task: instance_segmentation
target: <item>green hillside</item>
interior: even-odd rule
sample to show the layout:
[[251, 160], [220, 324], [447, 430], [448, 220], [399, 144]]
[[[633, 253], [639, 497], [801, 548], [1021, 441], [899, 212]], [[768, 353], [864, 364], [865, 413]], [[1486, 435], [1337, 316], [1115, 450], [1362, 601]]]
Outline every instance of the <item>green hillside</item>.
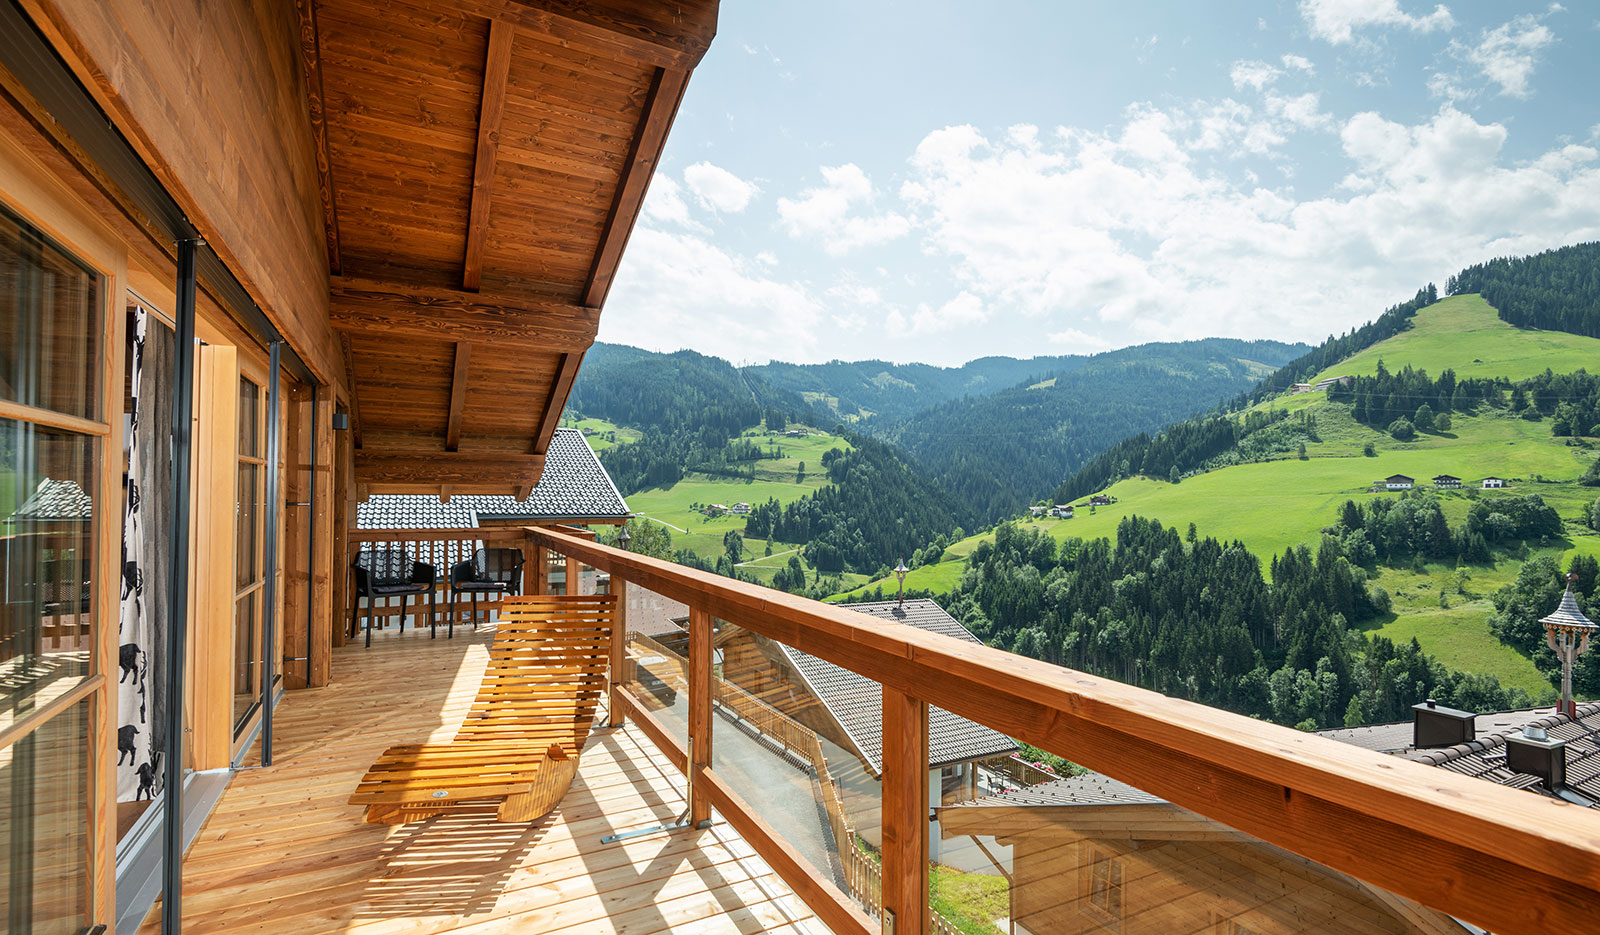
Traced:
[[1496, 310], [1475, 293], [1448, 297], [1416, 313], [1412, 329], [1367, 349], [1318, 374], [1312, 383], [1337, 375], [1369, 375], [1375, 373], [1380, 358], [1391, 371], [1406, 363], [1435, 375], [1449, 367], [1460, 377], [1502, 377], [1517, 381], [1548, 369], [1558, 373], [1594, 368], [1600, 361], [1600, 339], [1561, 332], [1517, 328], [1498, 318]]
[[[674, 547], [686, 547], [710, 561], [724, 553], [724, 537], [730, 530], [744, 531], [746, 518], [732, 513], [711, 518], [694, 506], [709, 504], [762, 503], [774, 498], [785, 505], [827, 485], [827, 477], [822, 468], [822, 455], [831, 448], [850, 449], [849, 443], [838, 436], [817, 432], [801, 438], [770, 435], [762, 430], [750, 430], [742, 436], [762, 446], [777, 445], [785, 457], [758, 461], [754, 481], [692, 474], [666, 488], [648, 488], [625, 497], [631, 511], [670, 530]], [[745, 541], [746, 559], [742, 567], [764, 581], [786, 563], [789, 554], [799, 554], [800, 543], [772, 542], [773, 556], [765, 556], [766, 540], [750, 539]], [[845, 575], [847, 584], [865, 580], [863, 575]]]
[[[1552, 437], [1549, 420], [1528, 421], [1504, 409], [1481, 409], [1473, 415], [1455, 414], [1450, 430], [1403, 442], [1354, 421], [1347, 403], [1330, 403], [1321, 392], [1279, 397], [1257, 406], [1303, 410], [1315, 418], [1318, 441], [1307, 442], [1304, 461], [1294, 451], [1269, 461], [1239, 464], [1185, 478], [1178, 483], [1140, 476], [1121, 480], [1105, 491], [1116, 499], [1110, 507], [1089, 508], [1083, 500], [1074, 519], [1031, 523], [1057, 539], [1115, 537], [1118, 522], [1130, 514], [1150, 517], [1181, 530], [1193, 522], [1203, 535], [1239, 540], [1264, 559], [1299, 544], [1314, 545], [1342, 502], [1396, 496], [1366, 491], [1378, 479], [1397, 473], [1411, 475], [1424, 487], [1435, 474], [1463, 477], [1469, 489], [1438, 493], [1450, 522], [1461, 522], [1473, 502], [1487, 494], [1476, 486], [1485, 475], [1509, 478], [1509, 494], [1537, 493], [1567, 521], [1565, 538], [1528, 543], [1533, 555], [1558, 555], [1565, 564], [1574, 553], [1600, 554], [1600, 536], [1577, 521], [1599, 491], [1576, 482], [1596, 456], [1591, 440]], [[1391, 372], [1407, 365], [1434, 373], [1451, 366], [1462, 376], [1525, 378], [1545, 370], [1570, 371], [1600, 363], [1600, 339], [1511, 327], [1476, 295], [1450, 297], [1418, 312], [1411, 329], [1360, 352], [1323, 375], [1375, 373], [1379, 358]], [[1382, 566], [1375, 581], [1394, 597], [1394, 613], [1375, 629], [1396, 641], [1414, 637], [1445, 664], [1464, 671], [1494, 673], [1507, 683], [1540, 694], [1549, 687], [1528, 659], [1497, 641], [1487, 627], [1492, 592], [1513, 580], [1522, 562], [1500, 549], [1494, 567], [1471, 567], [1471, 581], [1457, 589], [1454, 564], [1429, 564], [1425, 573]], [[905, 586], [946, 592], [960, 580], [967, 556], [984, 535], [953, 544], [941, 562], [912, 570]], [[858, 588], [894, 590], [893, 578]]]

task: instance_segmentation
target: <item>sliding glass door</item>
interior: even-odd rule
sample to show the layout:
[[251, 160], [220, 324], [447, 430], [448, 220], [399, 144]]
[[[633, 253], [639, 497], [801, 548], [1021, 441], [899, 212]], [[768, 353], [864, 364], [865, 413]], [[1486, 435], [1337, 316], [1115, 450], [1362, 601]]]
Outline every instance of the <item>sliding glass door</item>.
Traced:
[[259, 706], [263, 677], [270, 677], [264, 658], [264, 584], [263, 549], [266, 475], [265, 442], [267, 429], [264, 387], [245, 376], [239, 377], [235, 553], [234, 636], [234, 696], [233, 713], [236, 736], [244, 733]]
[[0, 801], [0, 872], [9, 891], [4, 910], [8, 931], [47, 935], [80, 933], [93, 923], [92, 865], [97, 841], [93, 819], [98, 796], [91, 726], [101, 704], [95, 660], [96, 602], [99, 589], [117, 584], [97, 580], [94, 572], [99, 479], [110, 429], [103, 413], [101, 355], [105, 347], [105, 288], [101, 276], [19, 218], [0, 207]]

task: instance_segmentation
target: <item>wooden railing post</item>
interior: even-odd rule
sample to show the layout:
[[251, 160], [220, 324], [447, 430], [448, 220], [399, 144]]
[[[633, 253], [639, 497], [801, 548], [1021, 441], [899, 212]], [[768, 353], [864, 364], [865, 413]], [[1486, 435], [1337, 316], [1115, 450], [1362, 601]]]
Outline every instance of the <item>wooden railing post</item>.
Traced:
[[885, 685], [882, 692], [883, 724], [882, 833], [884, 931], [899, 935], [924, 935], [928, 930], [928, 775], [928, 708], [926, 703]]
[[533, 559], [529, 566], [532, 576], [531, 587], [528, 593], [535, 595], [546, 595], [549, 591], [549, 575], [548, 552], [543, 545], [535, 545], [533, 552]]
[[581, 562], [575, 557], [566, 555], [565, 570], [566, 577], [565, 592], [568, 596], [581, 594]]
[[609, 657], [609, 670], [610, 676], [608, 706], [610, 727], [620, 727], [624, 720], [624, 708], [622, 702], [623, 685], [627, 682], [626, 666], [627, 624], [627, 582], [618, 575], [612, 574], [610, 581], [610, 593], [615, 596], [616, 602]]
[[688, 684], [689, 702], [688, 730], [690, 757], [689, 763], [691, 824], [697, 828], [711, 819], [711, 802], [696, 782], [699, 772], [710, 765], [712, 750], [712, 707], [711, 703], [712, 659], [711, 617], [709, 612], [699, 607], [690, 607]]

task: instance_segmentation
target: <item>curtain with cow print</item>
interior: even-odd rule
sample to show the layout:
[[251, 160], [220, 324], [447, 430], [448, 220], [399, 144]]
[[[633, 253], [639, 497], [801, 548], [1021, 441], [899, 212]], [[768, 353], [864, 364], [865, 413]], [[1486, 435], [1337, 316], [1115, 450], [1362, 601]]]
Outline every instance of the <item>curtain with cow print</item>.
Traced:
[[167, 596], [170, 561], [169, 527], [172, 513], [172, 427], [173, 333], [158, 319], [142, 308], [133, 308], [130, 317], [130, 376], [127, 389], [127, 470], [124, 501], [122, 578], [119, 627], [118, 736], [118, 801], [151, 800], [161, 792], [166, 706], [165, 650], [169, 613]]

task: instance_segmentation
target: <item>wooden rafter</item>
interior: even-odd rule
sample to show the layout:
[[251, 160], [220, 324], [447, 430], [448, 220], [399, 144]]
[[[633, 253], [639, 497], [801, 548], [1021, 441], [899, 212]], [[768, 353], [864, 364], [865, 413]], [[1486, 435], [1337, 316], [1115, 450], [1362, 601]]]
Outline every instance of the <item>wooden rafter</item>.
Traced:
[[355, 451], [355, 471], [362, 481], [373, 485], [392, 484], [423, 486], [435, 489], [447, 484], [456, 487], [495, 485], [503, 489], [507, 482], [535, 484], [544, 469], [543, 455], [511, 454], [503, 452], [421, 452], [409, 449], [368, 449]]
[[693, 69], [702, 58], [715, 35], [718, 6], [717, 0], [682, 0], [668, 4], [642, 4], [608, 0], [457, 0], [456, 7], [464, 12], [506, 21], [565, 43], [571, 42], [625, 60], [664, 68]]
[[467, 378], [471, 355], [471, 345], [465, 342], [458, 342], [455, 347], [455, 352], [445, 446], [447, 451], [454, 452], [459, 450], [467, 386]]
[[462, 282], [464, 289], [475, 292], [480, 288], [488, 230], [493, 181], [515, 29], [511, 22], [501, 19], [491, 20], [481, 100], [476, 152]]
[[533, 451], [541, 456], [547, 451], [554, 432], [559, 423], [561, 414], [584, 355], [580, 353], [567, 353], [563, 354], [542, 415], [537, 436], [534, 442]]
[[351, 437], [353, 448], [358, 449], [362, 448], [361, 421], [359, 395], [359, 387], [354, 367], [354, 358], [349, 334], [341, 333], [339, 337], [343, 360], [348, 380], [349, 394], [349, 413], [351, 425]]
[[559, 352], [586, 350], [593, 342], [599, 318], [599, 310], [570, 304], [554, 297], [476, 294], [455, 290], [341, 277], [331, 285], [331, 312], [333, 327], [339, 331], [458, 341]]
[[581, 305], [597, 308], [603, 305], [653, 174], [687, 84], [689, 71], [676, 69], [658, 69], [653, 79], [623, 169], [582, 294]]
[[321, 56], [316, 14], [316, 0], [295, 0], [299, 19], [302, 66], [306, 87], [309, 115], [312, 128], [320, 194], [327, 239], [327, 253], [330, 272], [337, 276], [341, 271], [338, 219], [327, 136]]

